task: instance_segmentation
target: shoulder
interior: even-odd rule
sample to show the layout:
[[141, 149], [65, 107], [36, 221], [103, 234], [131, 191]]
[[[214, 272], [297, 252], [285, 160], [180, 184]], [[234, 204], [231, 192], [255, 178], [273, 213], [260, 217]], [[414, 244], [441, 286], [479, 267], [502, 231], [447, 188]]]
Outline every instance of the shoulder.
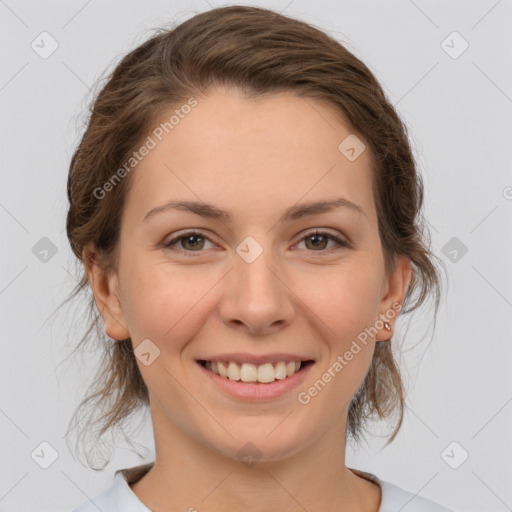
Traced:
[[435, 502], [412, 493], [401, 488], [390, 482], [382, 480], [375, 475], [371, 473], [351, 468], [348, 468], [356, 475], [371, 481], [379, 485], [381, 489], [381, 503], [378, 512], [399, 512], [407, 510], [407, 512], [454, 512]]
[[71, 512], [98, 512], [99, 509], [103, 512], [114, 512], [118, 510], [118, 506], [116, 503], [114, 485], [106, 491], [82, 504]]
[[406, 510], [409, 512], [454, 512], [435, 502], [407, 491], [389, 482], [377, 479], [382, 491], [382, 498], [381, 505], [378, 512], [396, 512]]
[[127, 509], [131, 512], [150, 512], [148, 508], [138, 499], [129, 486], [128, 481], [133, 474], [134, 470], [140, 471], [141, 468], [147, 470], [147, 466], [137, 466], [139, 467], [119, 470], [115, 472], [113, 483], [107, 490], [95, 497], [82, 504], [71, 512], [97, 512], [101, 509], [101, 512], [126, 512]]

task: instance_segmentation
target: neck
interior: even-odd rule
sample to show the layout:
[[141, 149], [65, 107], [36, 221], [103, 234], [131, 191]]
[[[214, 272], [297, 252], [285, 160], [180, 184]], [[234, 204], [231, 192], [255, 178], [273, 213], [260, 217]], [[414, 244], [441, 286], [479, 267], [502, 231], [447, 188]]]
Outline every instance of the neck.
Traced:
[[284, 512], [330, 512], [378, 512], [381, 497], [379, 485], [358, 476], [345, 466], [345, 423], [327, 432], [318, 442], [284, 458], [277, 460], [240, 461], [209, 448], [177, 428], [172, 424], [154, 420], [156, 455], [155, 463], [149, 472], [131, 487], [138, 499], [154, 512], [174, 510], [185, 510], [189, 511], [206, 510], [217, 512], [233, 509], [260, 512], [278, 509]]

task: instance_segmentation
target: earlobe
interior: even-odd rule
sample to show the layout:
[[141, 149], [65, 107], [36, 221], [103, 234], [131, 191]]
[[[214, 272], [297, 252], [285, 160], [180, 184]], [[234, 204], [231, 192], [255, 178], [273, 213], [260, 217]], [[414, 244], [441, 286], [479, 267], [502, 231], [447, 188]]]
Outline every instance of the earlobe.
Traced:
[[91, 244], [84, 248], [83, 255], [83, 260], [89, 280], [95, 299], [96, 305], [102, 317], [106, 332], [109, 337], [118, 340], [123, 340], [130, 337], [129, 333], [127, 329], [119, 293], [119, 285], [117, 273], [112, 269], [105, 269], [99, 264], [97, 252]]
[[380, 324], [382, 322], [382, 328], [376, 337], [376, 341], [389, 341], [393, 334], [395, 324], [403, 305], [404, 299], [412, 276], [411, 261], [406, 255], [397, 255], [395, 258], [395, 269], [387, 278], [387, 291], [385, 295], [381, 300], [381, 309], [379, 317], [381, 321], [376, 321]]

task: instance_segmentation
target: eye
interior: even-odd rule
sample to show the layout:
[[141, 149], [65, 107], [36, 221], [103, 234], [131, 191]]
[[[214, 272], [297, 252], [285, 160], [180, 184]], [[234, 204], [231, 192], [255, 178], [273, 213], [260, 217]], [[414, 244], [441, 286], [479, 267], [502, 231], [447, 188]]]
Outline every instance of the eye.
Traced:
[[[191, 231], [182, 234], [163, 244], [164, 248], [180, 252], [188, 257], [194, 257], [196, 253], [204, 252], [206, 242], [213, 244], [203, 232], [197, 231]], [[307, 249], [313, 249], [313, 252], [329, 252], [333, 250], [344, 248], [350, 248], [351, 244], [328, 232], [322, 231], [315, 229], [302, 237], [298, 243], [305, 242]], [[334, 241], [334, 247], [327, 248], [326, 244], [329, 240]]]
[[[183, 253], [187, 256], [194, 256], [189, 252], [202, 252], [201, 249], [204, 248], [205, 242], [203, 242], [207, 240], [211, 243], [209, 239], [201, 232], [195, 231], [184, 233], [177, 237], [164, 244], [163, 247]], [[181, 240], [181, 246], [176, 249], [174, 248]]]
[[[329, 251], [332, 249], [338, 249], [342, 247], [349, 248], [351, 244], [328, 232], [316, 230], [308, 233], [298, 242], [300, 243], [305, 242], [307, 248], [320, 249], [313, 252]], [[330, 240], [335, 241], [335, 246], [328, 249], [324, 244]], [[312, 245], [308, 246], [308, 241], [312, 241]]]

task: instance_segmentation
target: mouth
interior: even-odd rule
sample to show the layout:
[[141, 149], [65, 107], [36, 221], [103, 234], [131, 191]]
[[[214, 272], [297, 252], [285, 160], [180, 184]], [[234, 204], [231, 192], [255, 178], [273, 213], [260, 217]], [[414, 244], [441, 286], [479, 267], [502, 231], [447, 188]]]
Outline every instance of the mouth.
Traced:
[[[264, 356], [238, 355], [234, 354], [221, 356], [215, 360], [196, 360], [198, 370], [206, 379], [202, 387], [210, 393], [210, 389], [217, 391], [239, 403], [271, 403], [279, 400], [292, 399], [291, 391], [303, 384], [307, 378], [308, 374], [315, 364], [315, 360], [303, 359], [299, 356], [283, 355]], [[251, 363], [245, 362], [249, 359]]]
[[225, 380], [242, 383], [256, 385], [268, 385], [278, 381], [286, 381], [297, 375], [304, 373], [311, 366], [316, 362], [313, 360], [303, 360], [281, 361], [273, 363], [268, 362], [261, 364], [256, 364], [245, 362], [241, 363], [233, 361], [221, 361], [197, 360], [196, 362], [206, 370]]

